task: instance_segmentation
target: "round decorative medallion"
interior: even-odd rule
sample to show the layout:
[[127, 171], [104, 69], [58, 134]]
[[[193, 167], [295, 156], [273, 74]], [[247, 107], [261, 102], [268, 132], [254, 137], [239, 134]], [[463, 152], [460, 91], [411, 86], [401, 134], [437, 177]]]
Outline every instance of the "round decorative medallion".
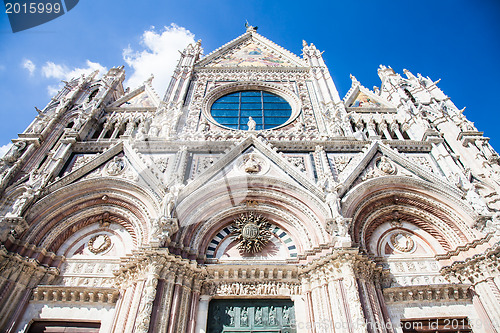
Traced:
[[251, 240], [256, 239], [259, 234], [259, 228], [256, 224], [252, 223], [248, 223], [243, 227], [242, 231], [242, 235], [244, 239]]
[[394, 164], [393, 164], [391, 160], [384, 156], [382, 156], [377, 162], [376, 164], [378, 169], [384, 173], [388, 175], [391, 175], [396, 173], [396, 168]]
[[108, 163], [105, 168], [106, 173], [111, 176], [115, 176], [120, 175], [124, 171], [126, 167], [126, 163], [124, 158], [115, 156], [117, 157], [112, 158], [114, 159]]
[[104, 234], [94, 235], [88, 242], [88, 247], [89, 249], [92, 253], [97, 254], [101, 253], [107, 250], [111, 245], [111, 240], [109, 236]]
[[390, 239], [391, 245], [396, 249], [401, 252], [410, 252], [414, 247], [415, 243], [411, 237], [411, 235], [407, 233], [398, 232], [398, 233], [393, 234]]
[[267, 219], [260, 215], [256, 215], [253, 213], [247, 213], [245, 214], [241, 214], [240, 217], [235, 219], [231, 227], [232, 231], [235, 235], [235, 239], [239, 241], [238, 248], [241, 252], [248, 253], [259, 253], [268, 242], [271, 236], [270, 226], [271, 226]]
[[263, 174], [267, 172], [270, 166], [263, 157], [258, 154], [254, 153], [247, 153], [242, 156], [239, 161], [237, 165], [238, 170], [243, 173], [252, 175]]

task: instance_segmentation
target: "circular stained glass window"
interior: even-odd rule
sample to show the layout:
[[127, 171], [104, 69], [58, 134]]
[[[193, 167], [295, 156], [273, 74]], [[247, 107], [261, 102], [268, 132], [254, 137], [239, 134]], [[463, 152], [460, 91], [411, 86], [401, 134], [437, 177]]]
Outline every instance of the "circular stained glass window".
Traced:
[[[255, 130], [260, 130], [271, 129], [285, 124], [291, 118], [292, 109], [289, 103], [281, 97], [272, 93], [261, 91], [239, 91], [224, 96], [216, 100], [211, 107], [211, 114], [214, 120], [223, 126], [234, 129], [243, 130], [248, 130], [250, 125], [251, 127], [255, 126]], [[253, 121], [250, 121], [250, 116]]]

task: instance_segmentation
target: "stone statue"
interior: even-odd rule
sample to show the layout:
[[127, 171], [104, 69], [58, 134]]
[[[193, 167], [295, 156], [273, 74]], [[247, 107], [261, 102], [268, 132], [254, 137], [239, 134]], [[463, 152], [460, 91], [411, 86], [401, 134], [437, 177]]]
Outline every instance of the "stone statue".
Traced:
[[164, 216], [172, 218], [171, 217], [173, 216], [173, 212], [175, 205], [175, 195], [169, 190], [165, 196], [164, 197], [162, 203], [162, 208]]
[[467, 191], [465, 198], [467, 201], [478, 214], [485, 215], [489, 214], [489, 211], [486, 204], [482, 199], [480, 195], [478, 194], [476, 184], [471, 183], [466, 189]]
[[210, 126], [207, 120], [206, 119], [202, 122], [201, 127], [203, 132], [208, 132], [210, 130]]
[[325, 200], [328, 205], [330, 209], [332, 214], [332, 218], [337, 218], [335, 217], [341, 216], [341, 207], [340, 198], [336, 188], [331, 184], [328, 182], [325, 186], [326, 196]]
[[144, 141], [146, 139], [147, 135], [147, 134], [144, 122], [141, 122], [138, 127], [137, 133], [136, 136], [136, 140], [140, 141]]
[[254, 131], [256, 128], [256, 123], [251, 116], [250, 118], [249, 116], [248, 124], [247, 122], [248, 130], [250, 131]]
[[252, 155], [251, 155], [247, 157], [244, 162], [244, 168], [245, 172], [250, 173], [258, 173], [261, 169], [260, 161]]
[[15, 162], [20, 157], [22, 152], [25, 148], [27, 144], [23, 141], [16, 141], [11, 148], [4, 156], [1, 160], [6, 163], [11, 164]]
[[15, 216], [21, 216], [23, 210], [26, 205], [34, 196], [34, 192], [32, 188], [28, 187], [25, 192], [17, 198], [12, 208], [12, 212], [8, 215]]
[[394, 166], [388, 157], [382, 156], [378, 162], [377, 166], [379, 170], [386, 174], [393, 174], [397, 171], [396, 170]]

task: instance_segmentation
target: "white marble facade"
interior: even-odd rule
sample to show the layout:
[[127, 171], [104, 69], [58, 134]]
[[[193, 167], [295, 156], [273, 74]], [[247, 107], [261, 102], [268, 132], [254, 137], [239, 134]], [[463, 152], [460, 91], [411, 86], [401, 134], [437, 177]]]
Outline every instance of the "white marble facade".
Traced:
[[[405, 77], [382, 65], [377, 69], [382, 85], [368, 90], [352, 76], [352, 86], [342, 100], [318, 49], [304, 41], [302, 58], [295, 55], [260, 35], [250, 25], [245, 33], [205, 56], [200, 42], [185, 48], [163, 99], [152, 89], [151, 79], [133, 90], [123, 90], [124, 68], [113, 68], [100, 79], [95, 74], [72, 79], [43, 109], [0, 162], [0, 305], [0, 330], [7, 332], [28, 332], [38, 325], [71, 325], [91, 323], [100, 332], [208, 332], [211, 300], [291, 300], [295, 313], [282, 312], [282, 323], [292, 321], [289, 332], [409, 332], [403, 325], [418, 321], [460, 320], [474, 332], [500, 332], [499, 244], [500, 228], [500, 158], [485, 138], [430, 78], [404, 71]], [[288, 115], [272, 128], [259, 129], [259, 119], [241, 119], [242, 129], [234, 129], [213, 111], [213, 104], [224, 96], [241, 92], [268, 93], [289, 105]]]

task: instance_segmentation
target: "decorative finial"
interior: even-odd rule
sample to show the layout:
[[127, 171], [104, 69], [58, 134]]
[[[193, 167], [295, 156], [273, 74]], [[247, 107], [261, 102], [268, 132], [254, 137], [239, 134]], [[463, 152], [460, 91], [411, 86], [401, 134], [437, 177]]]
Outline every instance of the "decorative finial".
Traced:
[[255, 31], [259, 28], [256, 26], [255, 27], [249, 24], [247, 19], [245, 25], [247, 32], [254, 31]]
[[304, 39], [302, 42], [303, 47], [307, 47], [308, 45], [306, 41]]

